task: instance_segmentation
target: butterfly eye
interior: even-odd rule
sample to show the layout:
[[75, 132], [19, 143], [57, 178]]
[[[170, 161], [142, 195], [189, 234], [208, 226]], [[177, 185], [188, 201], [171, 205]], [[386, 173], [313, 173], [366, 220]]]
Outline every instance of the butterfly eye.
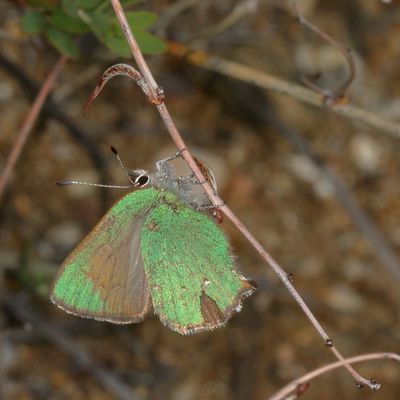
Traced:
[[146, 186], [149, 182], [149, 177], [146, 175], [141, 175], [137, 177], [135, 181], [135, 185], [142, 187]]

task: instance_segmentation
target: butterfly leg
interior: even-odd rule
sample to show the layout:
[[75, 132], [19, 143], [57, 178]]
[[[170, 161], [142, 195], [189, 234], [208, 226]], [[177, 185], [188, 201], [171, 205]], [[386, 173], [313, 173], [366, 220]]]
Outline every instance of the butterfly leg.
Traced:
[[196, 206], [196, 210], [200, 211], [205, 210], [219, 209], [219, 208], [223, 207], [226, 203], [227, 202], [222, 202], [222, 203], [214, 205], [215, 204], [210, 204], [206, 205], [206, 204]]
[[171, 156], [168, 157], [160, 160], [156, 162], [156, 166], [158, 171], [161, 172], [165, 171], [165, 167], [167, 163], [181, 157], [183, 151], [187, 150], [185, 149], [181, 149], [183, 150], [180, 150]]
[[196, 178], [194, 174], [190, 174], [192, 175], [183, 176], [179, 176], [178, 178], [182, 183], [189, 184], [203, 184], [207, 182], [207, 179], [201, 180], [201, 181]]
[[179, 179], [186, 184], [197, 185], [202, 185], [207, 182], [209, 182], [210, 183], [212, 188], [215, 195], [217, 195], [217, 190], [216, 186], [215, 181], [211, 181], [208, 179], [200, 180], [196, 178], [194, 174], [191, 174], [191, 175], [177, 178]]
[[221, 224], [223, 221], [223, 212], [219, 209], [227, 203], [225, 202], [215, 205], [211, 204], [207, 205], [196, 205], [195, 208], [197, 210], [209, 210], [212, 218], [217, 224]]

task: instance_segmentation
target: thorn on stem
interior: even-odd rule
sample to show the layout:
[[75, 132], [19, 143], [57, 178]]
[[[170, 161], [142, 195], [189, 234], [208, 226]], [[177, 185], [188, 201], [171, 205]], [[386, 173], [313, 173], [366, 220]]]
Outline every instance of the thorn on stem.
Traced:
[[308, 382], [302, 382], [297, 385], [295, 393], [298, 397], [302, 395], [309, 389], [310, 385], [310, 383]]
[[328, 338], [329, 339], [326, 339], [325, 343], [326, 347], [330, 348], [334, 345], [333, 344], [332, 340]]
[[288, 280], [292, 283], [294, 283], [294, 274], [292, 273], [288, 273], [287, 276]]
[[372, 386], [372, 390], [374, 391], [378, 391], [379, 390], [381, 385], [378, 383], [376, 381], [373, 377], [372, 379], [371, 377], [370, 382]]
[[211, 214], [213, 219], [217, 224], [221, 224], [223, 221], [223, 215], [221, 211], [219, 209], [215, 208], [211, 210]]
[[360, 389], [364, 388], [364, 386], [361, 382], [357, 382], [357, 388]]
[[165, 99], [165, 95], [164, 90], [161, 86], [158, 86], [155, 90], [155, 98], [151, 99], [150, 97], [150, 100], [151, 102], [156, 105], [160, 105]]

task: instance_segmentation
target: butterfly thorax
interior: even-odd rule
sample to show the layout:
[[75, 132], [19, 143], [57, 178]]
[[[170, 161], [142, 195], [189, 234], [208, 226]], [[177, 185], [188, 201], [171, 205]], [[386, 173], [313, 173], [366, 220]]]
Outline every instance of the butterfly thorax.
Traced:
[[193, 198], [191, 189], [189, 185], [174, 179], [160, 177], [157, 181], [151, 183], [151, 186], [161, 190], [164, 194], [163, 193], [163, 197], [168, 204], [180, 202], [192, 208], [197, 208], [197, 204]]

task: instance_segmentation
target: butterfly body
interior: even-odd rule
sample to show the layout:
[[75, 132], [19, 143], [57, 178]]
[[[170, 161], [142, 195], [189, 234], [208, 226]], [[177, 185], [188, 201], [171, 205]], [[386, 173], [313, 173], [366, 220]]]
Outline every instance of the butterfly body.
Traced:
[[203, 214], [190, 207], [177, 195], [162, 187], [149, 187], [130, 192], [115, 203], [89, 234], [64, 261], [53, 283], [51, 294], [51, 299], [57, 306], [74, 315], [120, 324], [140, 322], [152, 309], [166, 326], [182, 334], [190, 334], [214, 329], [224, 324], [236, 312], [240, 310], [242, 299], [250, 295], [255, 287], [253, 283], [241, 275], [235, 267], [227, 240], [216, 224]]

